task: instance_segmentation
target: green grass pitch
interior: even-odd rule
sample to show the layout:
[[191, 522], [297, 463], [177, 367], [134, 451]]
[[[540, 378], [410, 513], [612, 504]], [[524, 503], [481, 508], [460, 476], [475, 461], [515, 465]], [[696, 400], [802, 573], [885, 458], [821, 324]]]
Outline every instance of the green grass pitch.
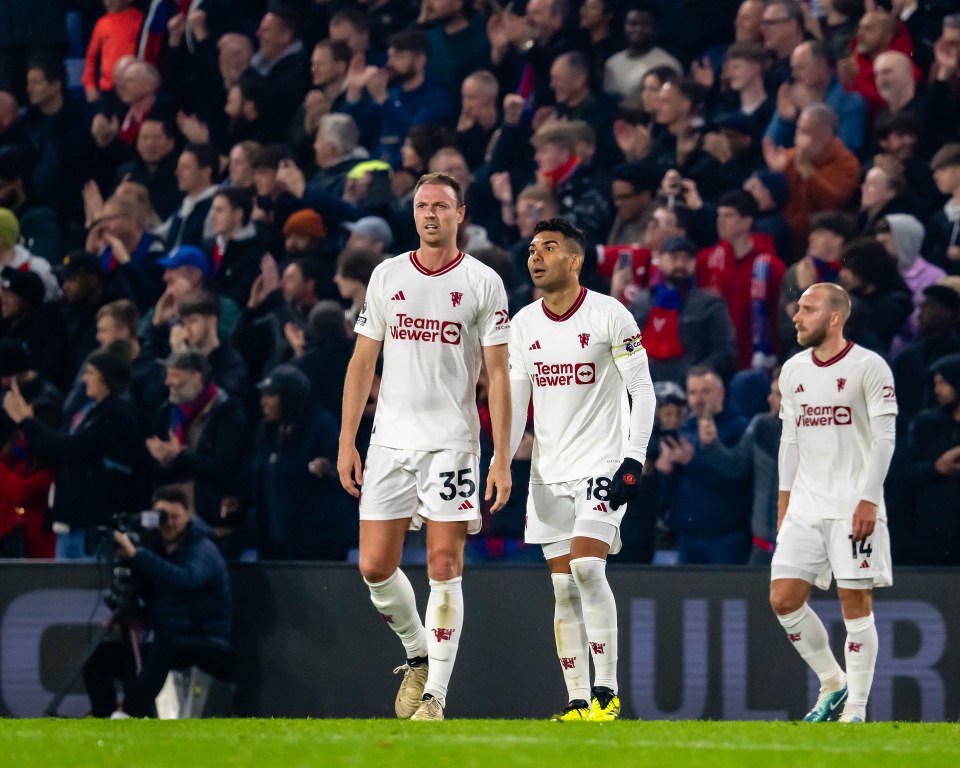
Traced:
[[441, 723], [417, 723], [382, 720], [273, 720], [99, 721], [89, 720], [7, 720], [0, 723], [3, 766], [62, 766], [73, 768], [122, 766], [126, 768], [214, 766], [295, 767], [362, 766], [366, 768], [473, 768], [604, 766], [704, 766], [708, 768], [746, 768], [848, 766], [914, 768], [960, 766], [960, 724], [870, 723], [859, 725], [741, 722], [674, 722], [556, 723], [527, 720], [452, 720]]

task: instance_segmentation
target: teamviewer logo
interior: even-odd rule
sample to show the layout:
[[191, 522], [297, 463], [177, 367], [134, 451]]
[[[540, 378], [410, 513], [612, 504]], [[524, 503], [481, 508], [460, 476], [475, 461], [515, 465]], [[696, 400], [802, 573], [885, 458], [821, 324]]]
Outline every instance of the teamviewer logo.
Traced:
[[591, 362], [592, 363], [580, 363], [575, 365], [575, 380], [576, 384], [587, 385], [595, 383], [595, 364]]
[[442, 343], [454, 345], [460, 344], [461, 340], [462, 325], [458, 322], [446, 321], [441, 324], [440, 336]]
[[850, 407], [846, 406], [834, 406], [834, 425], [849, 425], [852, 421], [852, 412]]

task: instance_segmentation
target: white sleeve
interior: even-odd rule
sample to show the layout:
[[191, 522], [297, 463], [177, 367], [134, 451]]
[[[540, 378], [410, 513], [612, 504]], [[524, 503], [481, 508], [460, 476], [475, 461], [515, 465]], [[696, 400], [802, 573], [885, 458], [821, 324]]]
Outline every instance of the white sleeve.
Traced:
[[893, 375], [889, 366], [878, 354], [867, 359], [863, 379], [863, 389], [869, 415], [872, 421], [875, 416], [884, 415], [896, 415], [898, 411]]
[[883, 496], [883, 484], [893, 456], [895, 445], [896, 415], [891, 414], [880, 414], [870, 418], [872, 445], [866, 480], [861, 499], [878, 505]]
[[520, 380], [511, 378], [511, 396], [512, 410], [509, 455], [512, 460], [518, 449], [525, 431], [532, 388], [529, 378]]
[[510, 336], [510, 320], [506, 292], [501, 279], [495, 274], [490, 274], [484, 281], [482, 289], [483, 295], [480, 303], [478, 321], [478, 328], [481, 346], [493, 346], [508, 343]]
[[796, 416], [796, 409], [793, 400], [793, 391], [790, 384], [788, 370], [782, 370], [779, 379], [779, 386], [781, 394], [781, 403], [779, 411], [779, 417], [782, 423], [781, 444], [797, 444]]
[[386, 325], [384, 313], [382, 309], [382, 282], [381, 277], [383, 273], [381, 263], [373, 272], [370, 279], [365, 297], [365, 301], [356, 321], [355, 328], [355, 333], [364, 335], [377, 341], [384, 341], [386, 333]]
[[782, 440], [778, 454], [778, 490], [788, 492], [792, 489], [792, 486], [796, 476], [799, 464], [799, 449], [796, 442], [783, 442]]
[[655, 416], [656, 402], [652, 379], [644, 352], [644, 361], [622, 373], [627, 390], [631, 397], [632, 403], [630, 414], [630, 422], [629, 437], [625, 452], [625, 457], [634, 459], [643, 464], [646, 459], [646, 454]]

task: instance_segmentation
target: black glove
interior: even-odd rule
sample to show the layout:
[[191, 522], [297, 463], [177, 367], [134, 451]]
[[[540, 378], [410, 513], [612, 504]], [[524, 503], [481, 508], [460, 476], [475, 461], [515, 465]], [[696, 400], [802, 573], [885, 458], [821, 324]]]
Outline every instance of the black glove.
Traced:
[[614, 475], [609, 490], [608, 500], [612, 509], [616, 510], [638, 496], [643, 465], [635, 459], [625, 458], [623, 462]]

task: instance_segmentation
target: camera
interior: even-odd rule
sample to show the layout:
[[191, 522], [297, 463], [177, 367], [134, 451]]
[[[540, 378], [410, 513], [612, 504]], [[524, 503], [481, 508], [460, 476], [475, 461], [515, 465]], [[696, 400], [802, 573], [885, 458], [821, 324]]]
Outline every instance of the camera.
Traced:
[[135, 575], [130, 567], [117, 561], [114, 531], [127, 534], [135, 544], [139, 544], [145, 536], [165, 522], [166, 513], [150, 510], [136, 513], [114, 513], [111, 526], [92, 526], [85, 530], [84, 553], [101, 561], [109, 562], [111, 567], [111, 583], [102, 593], [103, 600], [110, 609], [119, 614], [129, 614], [137, 605], [138, 584]]

